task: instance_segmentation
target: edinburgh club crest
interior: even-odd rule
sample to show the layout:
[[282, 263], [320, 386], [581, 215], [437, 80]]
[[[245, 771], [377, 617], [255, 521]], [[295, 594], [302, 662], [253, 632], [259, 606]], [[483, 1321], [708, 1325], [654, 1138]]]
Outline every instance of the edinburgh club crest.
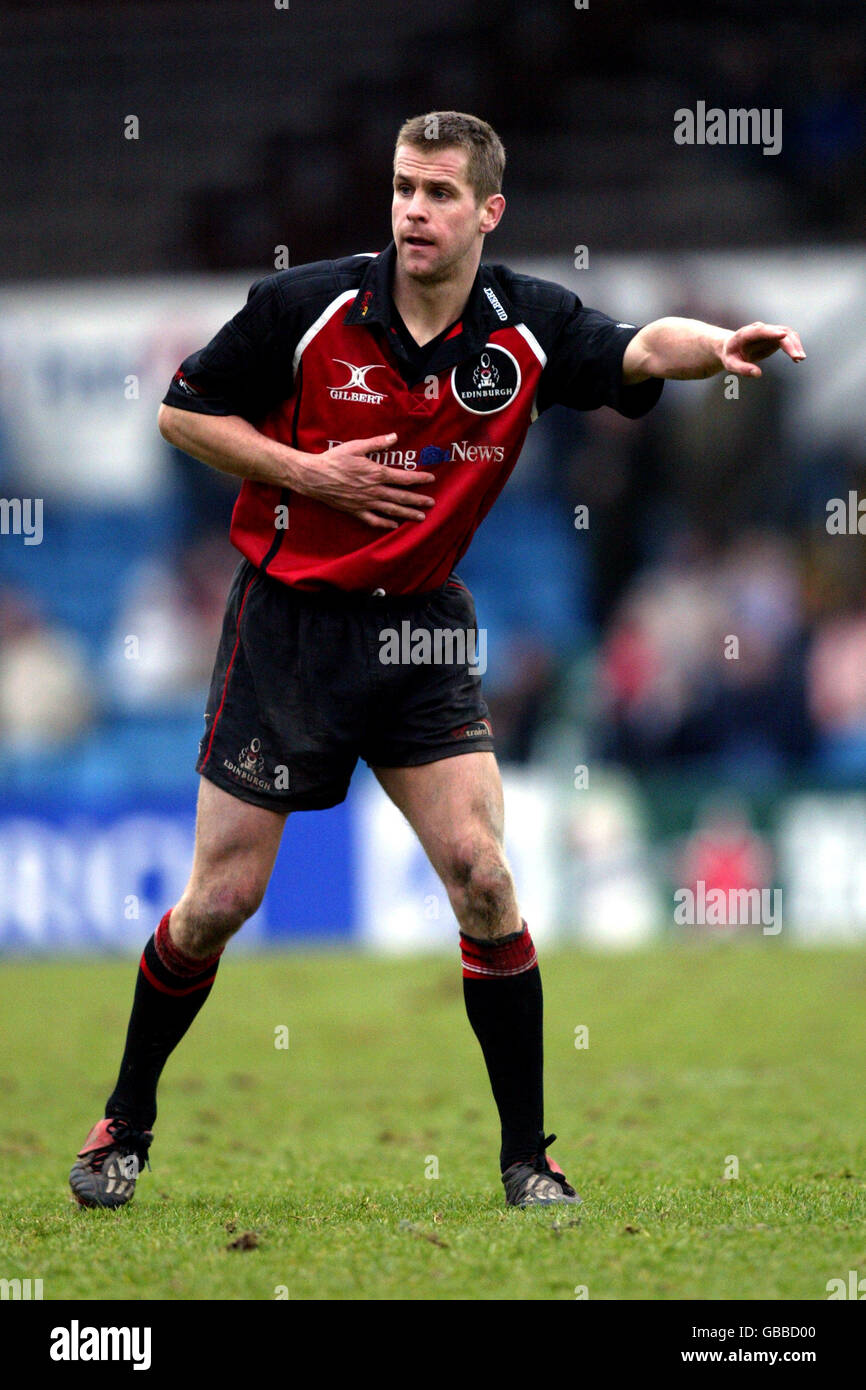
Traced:
[[501, 346], [488, 343], [479, 354], [459, 364], [453, 369], [451, 381], [453, 393], [464, 408], [475, 414], [489, 414], [502, 410], [517, 396], [521, 383], [521, 371], [517, 359], [508, 351]]

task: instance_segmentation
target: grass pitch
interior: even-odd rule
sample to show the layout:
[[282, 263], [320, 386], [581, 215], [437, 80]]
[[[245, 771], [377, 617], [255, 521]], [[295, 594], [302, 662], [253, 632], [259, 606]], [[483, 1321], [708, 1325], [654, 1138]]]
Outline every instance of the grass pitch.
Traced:
[[214, 992], [164, 1073], [152, 1162], [131, 1205], [117, 1213], [78, 1210], [68, 1196], [67, 1172], [114, 1079], [132, 994], [134, 963], [5, 963], [0, 969], [0, 1277], [42, 1278], [45, 1299], [575, 1299], [577, 1289], [594, 1299], [827, 1299], [827, 1280], [866, 1272], [866, 1114], [863, 1079], [866, 1044], [866, 962], [857, 952], [797, 952], [767, 940], [604, 957], [572, 951], [544, 953], [548, 1127], [560, 1135], [553, 1152], [582, 1196], [583, 1206], [522, 1212], [505, 1209], [497, 1172], [498, 1129], [481, 1056], [464, 1014], [458, 957], [395, 960], [340, 953], [224, 958]]

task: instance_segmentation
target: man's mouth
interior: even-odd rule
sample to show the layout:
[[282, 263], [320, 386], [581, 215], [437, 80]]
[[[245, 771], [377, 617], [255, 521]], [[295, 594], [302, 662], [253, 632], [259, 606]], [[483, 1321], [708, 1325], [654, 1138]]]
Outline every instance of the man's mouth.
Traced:
[[419, 235], [410, 234], [403, 237], [404, 242], [409, 245], [419, 247], [431, 246], [435, 243], [430, 239]]

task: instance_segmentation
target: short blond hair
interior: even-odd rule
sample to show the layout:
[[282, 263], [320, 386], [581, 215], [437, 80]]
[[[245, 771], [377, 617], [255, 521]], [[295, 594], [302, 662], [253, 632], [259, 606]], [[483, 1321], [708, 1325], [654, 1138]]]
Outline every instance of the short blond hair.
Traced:
[[423, 150], [458, 146], [468, 152], [467, 178], [479, 205], [488, 197], [501, 191], [506, 158], [504, 147], [498, 135], [488, 123], [470, 114], [453, 111], [438, 111], [411, 118], [404, 122], [397, 135], [395, 151], [404, 144]]

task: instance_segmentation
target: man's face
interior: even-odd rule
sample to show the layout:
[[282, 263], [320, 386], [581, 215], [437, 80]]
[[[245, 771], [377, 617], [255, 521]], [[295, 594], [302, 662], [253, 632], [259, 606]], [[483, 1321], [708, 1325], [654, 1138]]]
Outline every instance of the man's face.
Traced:
[[483, 235], [495, 228], [504, 207], [504, 197], [495, 194], [478, 205], [466, 175], [468, 153], [459, 146], [424, 150], [411, 145], [400, 145], [396, 151], [392, 211], [392, 228], [400, 267], [404, 274], [420, 283], [436, 283], [449, 280], [465, 265], [467, 258], [475, 261], [479, 258]]

